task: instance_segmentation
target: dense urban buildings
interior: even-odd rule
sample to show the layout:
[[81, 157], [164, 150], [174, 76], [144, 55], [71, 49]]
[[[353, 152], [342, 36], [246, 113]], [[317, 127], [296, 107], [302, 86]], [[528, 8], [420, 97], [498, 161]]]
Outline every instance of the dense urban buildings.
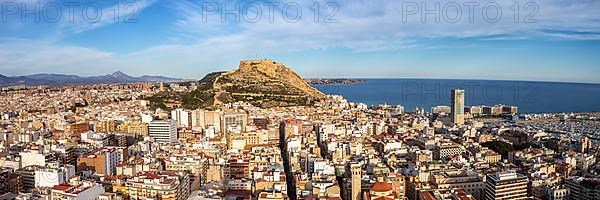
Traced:
[[157, 94], [175, 90], [180, 92], [193, 91], [197, 84], [182, 83], [108, 85], [46, 88], [27, 88], [5, 90], [1, 93], [0, 120], [0, 199], [169, 199], [174, 200], [195, 199], [258, 199], [263, 200], [286, 199], [404, 200], [523, 199], [598, 199], [600, 186], [598, 162], [599, 113], [518, 114], [516, 105], [473, 105], [464, 99], [469, 90], [444, 91], [453, 97], [447, 104], [432, 107], [431, 112], [420, 109], [407, 111], [400, 105], [368, 105], [358, 102], [349, 102], [341, 96], [332, 95], [310, 106], [257, 107], [243, 100], [212, 108], [192, 108], [181, 106], [181, 102], [163, 100], [165, 107], [156, 106], [147, 98]]

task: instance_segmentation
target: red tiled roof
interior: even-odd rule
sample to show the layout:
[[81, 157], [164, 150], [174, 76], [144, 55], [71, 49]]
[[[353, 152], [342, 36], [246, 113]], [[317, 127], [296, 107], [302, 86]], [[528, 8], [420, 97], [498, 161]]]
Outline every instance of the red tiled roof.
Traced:
[[62, 183], [64, 184], [61, 184], [53, 186], [53, 188], [51, 189], [55, 190], [59, 190], [64, 191], [72, 187], [72, 186], [66, 183]]
[[383, 192], [392, 191], [392, 189], [391, 185], [385, 182], [376, 182], [375, 185], [374, 183], [370, 189], [370, 190], [376, 192]]
[[427, 191], [423, 191], [422, 193], [421, 191], [421, 195], [422, 195], [424, 200], [436, 200], [436, 199], [431, 193]]

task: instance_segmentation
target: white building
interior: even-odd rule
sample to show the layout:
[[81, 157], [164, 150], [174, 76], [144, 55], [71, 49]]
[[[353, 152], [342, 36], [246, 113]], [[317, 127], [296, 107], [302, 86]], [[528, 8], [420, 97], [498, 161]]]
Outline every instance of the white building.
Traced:
[[109, 146], [111, 145], [114, 139], [114, 135], [109, 133], [98, 133], [91, 131], [86, 131], [88, 132], [81, 133], [80, 138], [83, 143], [87, 143], [92, 145], [96, 147], [100, 147]]
[[151, 115], [146, 114], [142, 114], [140, 115], [142, 123], [149, 123], [153, 120], [153, 116]]
[[159, 142], [172, 142], [177, 140], [177, 126], [175, 120], [157, 120], [150, 122], [148, 126], [149, 137], [154, 141]]
[[40, 166], [44, 166], [49, 162], [55, 161], [56, 159], [55, 155], [51, 153], [47, 152], [46, 151], [45, 153], [43, 149], [36, 150], [32, 150], [21, 152], [19, 154], [21, 158], [21, 167], [33, 166], [34, 165]]
[[115, 148], [103, 148], [101, 151], [104, 156], [104, 161], [105, 175], [115, 175], [116, 173], [116, 168], [118, 164], [119, 164], [122, 157], [125, 157]]
[[68, 165], [58, 168], [40, 167], [35, 170], [35, 187], [52, 187], [60, 184], [65, 183], [68, 178], [75, 175], [75, 167], [72, 165]]
[[176, 109], [171, 111], [171, 119], [175, 120], [177, 122], [177, 126], [180, 127], [191, 127], [192, 121], [192, 119], [191, 112], [181, 109]]
[[318, 160], [314, 162], [314, 168], [315, 174], [334, 175], [335, 175], [335, 167], [330, 164], [328, 160]]

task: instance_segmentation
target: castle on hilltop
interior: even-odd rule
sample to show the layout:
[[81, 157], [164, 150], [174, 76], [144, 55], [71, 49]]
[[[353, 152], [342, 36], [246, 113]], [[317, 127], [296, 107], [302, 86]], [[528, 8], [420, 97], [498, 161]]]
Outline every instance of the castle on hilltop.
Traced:
[[272, 77], [276, 77], [280, 71], [286, 70], [287, 71], [291, 71], [282, 64], [276, 62], [270, 59], [262, 59], [258, 60], [244, 60], [240, 61], [239, 70], [243, 71], [250, 70], [257, 70], [264, 73], [269, 76]]
[[256, 60], [241, 60], [240, 63], [240, 68], [243, 67], [251, 66], [262, 65], [270, 65], [277, 64], [277, 62], [276, 62], [271, 59], [260, 59]]

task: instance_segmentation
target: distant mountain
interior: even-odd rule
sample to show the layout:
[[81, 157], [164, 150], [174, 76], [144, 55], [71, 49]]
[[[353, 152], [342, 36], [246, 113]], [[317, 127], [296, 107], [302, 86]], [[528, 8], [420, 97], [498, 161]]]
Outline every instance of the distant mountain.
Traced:
[[4, 85], [19, 81], [19, 79], [11, 77], [8, 77], [0, 74], [0, 85]]
[[138, 77], [133, 77], [119, 71], [113, 73], [99, 76], [94, 76], [84, 77], [75, 75], [55, 74], [36, 74], [21, 76], [13, 76], [11, 77], [0, 74], [0, 86], [25, 85], [31, 86], [40, 85], [60, 86], [69, 85], [78, 85], [101, 84], [127, 83], [146, 82], [166, 82], [181, 81], [182, 79], [159, 76], [150, 76], [146, 75]]
[[299, 106], [309, 106], [325, 98], [325, 95], [308, 84], [299, 76], [289, 68], [279, 63], [269, 60], [245, 60], [240, 62], [239, 68], [226, 72], [215, 72], [208, 74], [198, 82], [198, 86], [196, 90], [188, 93], [166, 92], [161, 93], [149, 98], [151, 106], [164, 107], [168, 104], [179, 104], [181, 107], [193, 109], [200, 107], [219, 107], [224, 104], [233, 102], [244, 101], [263, 108], [274, 107]]

